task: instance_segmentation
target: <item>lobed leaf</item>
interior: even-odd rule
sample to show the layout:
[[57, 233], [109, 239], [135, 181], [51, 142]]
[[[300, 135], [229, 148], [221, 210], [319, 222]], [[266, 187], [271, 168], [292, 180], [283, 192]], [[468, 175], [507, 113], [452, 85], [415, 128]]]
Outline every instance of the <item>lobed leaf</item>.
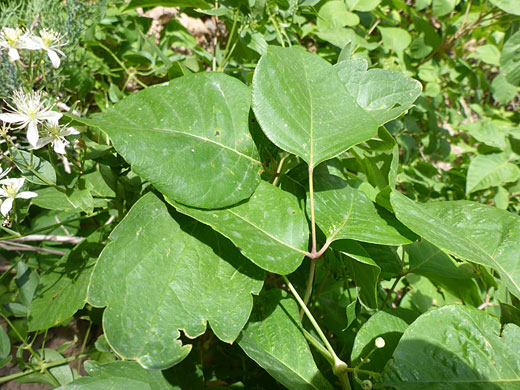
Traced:
[[204, 333], [208, 322], [216, 336], [226, 342], [233, 342], [246, 322], [252, 309], [252, 294], [257, 294], [263, 285], [263, 272], [243, 257], [232, 245], [205, 226], [192, 221], [184, 221], [183, 227], [190, 233], [183, 231], [180, 224], [169, 213], [165, 204], [149, 192], [140, 199], [110, 235], [111, 242], [106, 246], [101, 254], [92, 276], [88, 292], [88, 301], [95, 307], [107, 306], [103, 318], [103, 325], [107, 341], [118, 354], [126, 359], [136, 359], [144, 368], [165, 369], [183, 360], [191, 350], [191, 345], [183, 345], [179, 338], [181, 329], [191, 339]]

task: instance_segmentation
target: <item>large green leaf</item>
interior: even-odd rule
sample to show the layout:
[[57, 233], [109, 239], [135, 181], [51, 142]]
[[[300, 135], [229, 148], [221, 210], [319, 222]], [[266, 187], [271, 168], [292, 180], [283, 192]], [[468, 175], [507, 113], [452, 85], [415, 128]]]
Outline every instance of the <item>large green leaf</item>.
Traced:
[[520, 176], [520, 168], [511, 162], [506, 153], [494, 153], [496, 154], [483, 155], [479, 155], [472, 159], [468, 168], [468, 172], [466, 182], [466, 194], [496, 186], [499, 186], [505, 183], [516, 181]]
[[13, 160], [20, 172], [29, 182], [42, 185], [48, 185], [48, 183], [56, 183], [56, 173], [52, 165], [46, 160], [26, 151], [14, 149], [13, 154]]
[[391, 197], [391, 202], [398, 219], [413, 231], [438, 247], [462, 259], [494, 268], [500, 275], [501, 279], [514, 295], [520, 298], [520, 231], [520, 217], [503, 210], [473, 202], [465, 201], [450, 201], [421, 204], [416, 203], [398, 192], [392, 192]]
[[172, 203], [178, 210], [210, 226], [227, 237], [237, 245], [243, 255], [265, 270], [280, 274], [286, 274], [291, 273], [299, 267], [308, 248], [308, 241], [309, 235], [307, 219], [299, 206], [296, 197], [266, 182], [262, 181], [252, 197], [247, 201], [228, 208], [215, 210], [204, 210], [187, 207], [177, 203]]
[[421, 316], [406, 330], [399, 343], [380, 383], [384, 386], [394, 386], [401, 390], [438, 390], [442, 389], [459, 390], [511, 390], [518, 389], [520, 385], [520, 327], [509, 323], [502, 328], [499, 319], [475, 308], [467, 306], [455, 305], [431, 311]]
[[509, 83], [515, 86], [519, 86], [520, 84], [520, 31], [518, 31], [510, 37], [505, 43], [503, 47], [500, 59], [500, 67], [501, 71], [505, 76]]
[[491, 3], [502, 10], [508, 13], [515, 15], [520, 15], [520, 2], [517, 1], [519, 0], [490, 0]]
[[171, 199], [194, 207], [209, 208], [225, 207], [238, 202], [250, 196], [258, 184], [261, 167], [256, 147], [248, 130], [248, 119], [251, 97], [249, 88], [236, 79], [221, 73], [212, 72], [195, 74], [177, 78], [165, 85], [151, 87], [130, 96], [114, 106], [109, 112], [90, 119], [74, 118], [80, 122], [99, 127], [109, 135], [116, 149], [131, 165], [134, 172], [148, 180], [160, 191]]
[[368, 70], [368, 63], [364, 60], [355, 59], [341, 62], [335, 65], [338, 74], [350, 94], [362, 108], [366, 110], [376, 121], [380, 125], [398, 117], [409, 109], [420, 94], [422, 89], [421, 84], [417, 81], [406, 76], [400, 72], [392, 71], [381, 69], [372, 69]]
[[358, 15], [349, 11], [344, 1], [336, 0], [325, 2], [325, 4], [320, 8], [317, 18], [317, 26], [319, 30], [325, 30], [338, 28], [346, 26], [355, 26], [359, 24], [360, 20]]
[[84, 306], [87, 294], [87, 289], [94, 265], [101, 250], [100, 242], [103, 237], [102, 231], [98, 230], [79, 244], [66, 256], [46, 271], [42, 273], [39, 284], [29, 308], [28, 327], [30, 331], [47, 329], [73, 316], [75, 312]]
[[376, 134], [377, 124], [355, 101], [342, 84], [334, 67], [326, 61], [318, 56], [305, 51], [302, 47], [284, 48], [270, 46], [268, 52], [261, 59], [255, 71], [253, 82], [253, 109], [260, 124], [267, 137], [279, 147], [300, 157], [312, 167], [343, 152], [352, 146], [369, 139]]
[[457, 0], [432, 0], [432, 7], [434, 16], [437, 17], [443, 16], [448, 14], [452, 12], [457, 4]]
[[207, 227], [191, 220], [184, 220], [183, 227], [191, 233], [184, 232], [178, 222], [169, 213], [165, 204], [152, 193], [148, 193], [139, 200], [111, 234], [111, 241], [104, 249], [95, 267], [89, 287], [88, 300], [92, 305], [99, 307], [106, 306], [103, 319], [103, 325], [107, 341], [119, 355], [127, 359], [136, 359], [143, 367], [159, 369], [170, 367], [185, 358], [191, 349], [191, 345], [182, 345], [180, 338], [180, 329], [191, 339], [204, 333], [209, 322], [214, 333], [225, 342], [233, 342], [245, 324], [252, 308], [252, 293], [258, 293], [263, 283], [263, 272], [242, 256], [232, 244]]
[[[325, 234], [328, 240], [350, 239], [377, 244], [392, 245], [399, 245], [411, 243], [415, 240], [416, 236], [400, 223], [385, 209], [376, 207], [370, 199], [362, 192], [348, 185], [346, 181], [339, 177], [327, 173], [325, 169], [318, 169], [315, 174], [314, 189], [316, 223]], [[307, 205], [310, 209], [310, 201], [308, 200]]]
[[381, 269], [370, 256], [370, 254], [364, 249], [362, 245], [355, 241], [349, 240], [341, 240], [333, 244], [334, 249], [345, 255], [345, 261], [351, 277], [353, 279], [357, 289], [359, 301], [369, 308], [377, 308], [377, 292], [378, 280]]
[[[181, 387], [174, 385], [164, 373], [158, 370], [147, 370], [143, 368], [136, 362], [124, 361], [119, 361], [103, 364], [90, 360], [85, 363], [84, 367], [89, 376], [80, 378], [69, 384], [58, 389], [59, 390], [149, 390], [189, 390], [202, 389], [203, 387], [195, 381], [187, 386]], [[190, 373], [185, 372], [185, 375], [190, 376]]]
[[390, 51], [398, 53], [402, 53], [410, 44], [412, 40], [411, 35], [404, 29], [399, 28], [395, 27], [382, 27], [378, 26], [378, 28], [381, 33], [383, 45], [384, 48]]
[[241, 333], [238, 343], [247, 355], [254, 360], [278, 381], [291, 390], [326, 390], [333, 388], [323, 377], [317, 368], [306, 340], [303, 334], [303, 330], [299, 318], [299, 311], [296, 302], [288, 296], [282, 289], [271, 289], [263, 293], [255, 299], [254, 309], [247, 325]]

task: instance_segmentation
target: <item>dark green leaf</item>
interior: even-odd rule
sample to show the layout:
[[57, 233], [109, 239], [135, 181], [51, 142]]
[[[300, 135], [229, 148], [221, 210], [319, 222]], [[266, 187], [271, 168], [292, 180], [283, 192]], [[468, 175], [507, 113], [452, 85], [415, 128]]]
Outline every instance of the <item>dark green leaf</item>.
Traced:
[[520, 327], [508, 323], [502, 330], [498, 319], [473, 307], [454, 305], [431, 311], [421, 316], [406, 330], [399, 343], [380, 383], [383, 386], [392, 386], [404, 390], [438, 390], [442, 389], [459, 390], [503, 390], [512, 390], [520, 386], [520, 361], [518, 354], [520, 347]]
[[518, 255], [520, 251], [520, 217], [506, 211], [477, 203], [466, 201], [452, 201], [418, 204], [399, 193], [394, 191], [391, 195], [391, 202], [398, 219], [413, 231], [440, 248], [462, 259], [494, 268], [500, 275], [502, 281], [515, 296], [520, 297], [520, 259]]
[[300, 323], [298, 306], [294, 300], [288, 297], [284, 290], [272, 289], [261, 294], [255, 301], [254, 310], [238, 341], [240, 346], [248, 356], [254, 360], [282, 384], [291, 390], [326, 390], [333, 388], [323, 377], [315, 364]]
[[242, 254], [247, 257], [260, 267], [268, 271], [280, 274], [292, 273], [301, 263], [308, 248], [309, 233], [307, 220], [303, 212], [299, 207], [297, 199], [293, 195], [263, 181], [249, 200], [226, 209], [210, 210], [205, 210], [190, 208], [178, 203], [172, 203], [178, 210], [210, 226], [230, 239], [240, 249]]
[[163, 369], [175, 365], [188, 355], [192, 345], [182, 345], [180, 338], [181, 328], [190, 339], [205, 333], [208, 321], [217, 337], [226, 342], [233, 342], [245, 324], [252, 308], [252, 293], [259, 293], [263, 283], [263, 272], [239, 254], [229, 241], [223, 239], [209, 228], [190, 220], [183, 225], [191, 233], [184, 232], [179, 224], [169, 213], [165, 204], [149, 192], [140, 199], [110, 235], [111, 242], [104, 249], [94, 270], [88, 292], [88, 302], [97, 307], [108, 306], [104, 313], [103, 324], [106, 338], [114, 350], [125, 359], [135, 359], [145, 368]]
[[89, 125], [99, 127], [110, 136], [116, 149], [131, 165], [135, 173], [150, 181], [155, 187], [170, 199], [195, 207], [214, 208], [229, 206], [250, 196], [258, 184], [262, 168], [256, 147], [248, 130], [248, 119], [250, 103], [250, 90], [238, 80], [224, 74], [215, 72], [195, 74], [174, 79], [167, 84], [148, 88], [124, 99], [105, 114], [89, 119], [75, 118]]

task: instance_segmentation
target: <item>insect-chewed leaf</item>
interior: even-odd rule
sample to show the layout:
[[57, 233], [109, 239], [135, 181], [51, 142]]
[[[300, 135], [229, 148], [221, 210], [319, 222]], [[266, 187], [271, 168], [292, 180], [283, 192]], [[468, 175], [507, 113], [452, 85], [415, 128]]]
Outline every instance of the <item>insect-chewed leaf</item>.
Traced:
[[133, 171], [151, 182], [155, 187], [169, 198], [193, 207], [208, 208], [226, 207], [249, 197], [258, 185], [262, 168], [257, 149], [248, 130], [248, 119], [251, 96], [249, 88], [235, 78], [219, 73], [200, 73], [177, 78], [168, 84], [148, 88], [128, 97], [116, 105], [108, 112], [89, 119], [73, 118], [83, 123], [100, 128], [110, 136], [115, 148], [132, 167]]
[[233, 342], [247, 321], [252, 308], [252, 294], [257, 294], [263, 285], [263, 272], [242, 256], [230, 242], [207, 227], [192, 220], [182, 221], [183, 216], [178, 216], [189, 234], [183, 231], [180, 224], [169, 213], [166, 205], [153, 194], [149, 192], [139, 200], [112, 233], [110, 242], [103, 251], [94, 270], [89, 288], [88, 301], [96, 307], [107, 306], [102, 320], [107, 341], [119, 355], [127, 359], [135, 359], [145, 368], [163, 369], [178, 363], [186, 357], [192, 347], [179, 341], [181, 328], [190, 339], [205, 333], [207, 321], [218, 338], [226, 342]]

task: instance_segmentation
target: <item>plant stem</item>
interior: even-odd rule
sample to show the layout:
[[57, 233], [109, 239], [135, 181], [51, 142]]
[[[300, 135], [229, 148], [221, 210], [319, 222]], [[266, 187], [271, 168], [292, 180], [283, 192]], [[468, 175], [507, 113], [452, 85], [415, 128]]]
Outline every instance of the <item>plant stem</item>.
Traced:
[[396, 278], [390, 289], [390, 290], [386, 296], [384, 301], [381, 307], [381, 310], [384, 309], [393, 293], [397, 285], [403, 276], [402, 274], [399, 274]]
[[310, 311], [305, 304], [292, 284], [286, 276], [282, 274], [282, 277], [285, 282], [297, 301], [300, 305], [325, 346], [332, 359], [333, 363], [332, 366], [334, 374], [338, 377], [342, 385], [343, 390], [351, 390], [350, 383], [348, 377], [348, 367], [346, 363], [339, 359], [328, 340]]
[[238, 17], [238, 12], [235, 12], [233, 16], [233, 22], [231, 31], [228, 37], [228, 38], [222, 59], [220, 64], [218, 67], [217, 71], [221, 72], [223, 70], [226, 63], [230, 54], [229, 50], [236, 28]]
[[75, 360], [88, 356], [87, 354], [79, 355], [63, 359], [63, 360], [46, 363], [41, 364], [41, 367], [36, 368], [24, 371], [7, 376], [0, 379], [0, 383], [2, 383], [17, 379], [37, 372], [41, 372], [50, 368], [68, 363]]
[[277, 22], [274, 16], [272, 15], [270, 15], [269, 20], [272, 22], [277, 34], [278, 38], [280, 42], [281, 46], [285, 48], [285, 44], [282, 36]]
[[[312, 291], [314, 275], [315, 273], [315, 268], [317, 260], [317, 258], [312, 258], [311, 261], [309, 273], [307, 283], [306, 289], [303, 302], [307, 306], [309, 302]], [[300, 321], [303, 317], [303, 308], [300, 312]]]

